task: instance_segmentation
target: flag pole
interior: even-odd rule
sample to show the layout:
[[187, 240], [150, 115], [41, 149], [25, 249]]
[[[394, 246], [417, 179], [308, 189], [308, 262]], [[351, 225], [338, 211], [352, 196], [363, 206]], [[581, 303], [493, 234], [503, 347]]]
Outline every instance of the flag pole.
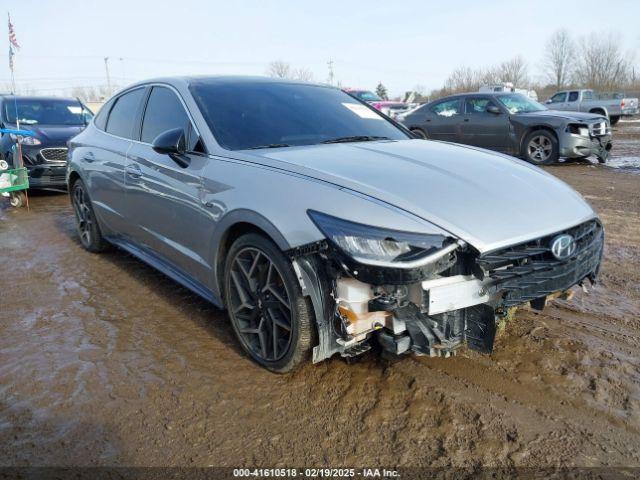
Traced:
[[[12, 51], [13, 45], [12, 36], [11, 38], [12, 31], [10, 15], [8, 11], [9, 39], [10, 57], [10, 64], [12, 87], [12, 91], [14, 98], [14, 103], [16, 119], [16, 129], [20, 131], [20, 124], [17, 100], [17, 96], [15, 78], [15, 56]], [[16, 140], [16, 158], [14, 158], [14, 168], [23, 168], [23, 161], [20, 141]]]

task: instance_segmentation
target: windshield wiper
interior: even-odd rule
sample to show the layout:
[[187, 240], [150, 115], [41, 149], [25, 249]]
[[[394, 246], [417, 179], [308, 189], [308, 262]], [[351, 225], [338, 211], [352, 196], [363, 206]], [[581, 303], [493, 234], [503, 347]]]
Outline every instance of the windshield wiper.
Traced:
[[357, 136], [350, 136], [340, 137], [333, 139], [327, 140], [320, 142], [323, 144], [341, 143], [358, 142], [372, 141], [381, 140], [389, 140], [389, 137], [381, 136], [375, 136], [359, 135]]
[[263, 145], [259, 146], [255, 146], [246, 148], [246, 150], [261, 149], [274, 148], [278, 148], [289, 147], [292, 145], [282, 143], [280, 144], [275, 143], [273, 144]]

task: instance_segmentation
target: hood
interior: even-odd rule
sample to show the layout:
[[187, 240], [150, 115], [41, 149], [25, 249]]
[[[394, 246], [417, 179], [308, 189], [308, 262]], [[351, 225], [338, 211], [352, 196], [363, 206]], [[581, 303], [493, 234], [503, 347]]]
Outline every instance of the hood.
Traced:
[[294, 147], [256, 152], [248, 155], [255, 161], [272, 165], [329, 182], [405, 210], [446, 230], [484, 252], [543, 236], [574, 226], [596, 215], [580, 195], [560, 180], [536, 167], [514, 158], [479, 149], [440, 142], [416, 140], [403, 140]]
[[543, 111], [515, 114], [516, 117], [550, 117], [572, 121], [582, 122], [589, 121], [601, 121], [605, 119], [605, 117], [601, 115], [592, 113], [587, 113], [567, 111], [547, 110], [543, 110]]
[[82, 126], [71, 126], [49, 125], [21, 125], [21, 129], [34, 132], [35, 136], [45, 144], [66, 145], [67, 141], [82, 131], [86, 127]]

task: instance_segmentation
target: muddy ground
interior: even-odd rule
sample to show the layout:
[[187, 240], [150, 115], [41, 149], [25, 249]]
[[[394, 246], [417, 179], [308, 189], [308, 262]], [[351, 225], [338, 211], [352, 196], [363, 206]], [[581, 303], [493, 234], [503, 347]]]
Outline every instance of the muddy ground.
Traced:
[[[311, 466], [640, 466], [640, 175], [602, 166], [572, 164], [547, 169], [576, 187], [596, 209], [606, 226], [606, 253], [599, 285], [586, 294], [579, 290], [572, 301], [556, 301], [541, 314], [523, 309], [506, 328], [490, 357], [465, 350], [452, 359], [406, 357], [390, 362], [370, 353], [354, 365], [337, 359], [305, 367], [291, 376], [276, 376], [257, 367], [241, 353], [224, 313], [120, 250], [97, 256], [84, 251], [76, 239], [71, 209], [64, 194], [40, 194], [31, 196], [31, 211], [0, 208], [0, 465]], [[616, 130], [620, 157], [640, 157], [640, 137], [628, 123]]]

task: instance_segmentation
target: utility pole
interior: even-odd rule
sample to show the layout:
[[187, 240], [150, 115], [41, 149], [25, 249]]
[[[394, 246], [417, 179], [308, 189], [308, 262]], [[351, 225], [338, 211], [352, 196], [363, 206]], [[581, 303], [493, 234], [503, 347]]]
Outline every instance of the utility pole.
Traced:
[[107, 82], [108, 94], [110, 96], [112, 92], [111, 87], [111, 80], [110, 76], [108, 63], [109, 59], [109, 57], [104, 57], [105, 68], [106, 72], [106, 78]]
[[328, 79], [328, 83], [331, 85], [335, 84], [334, 83], [334, 76], [333, 63], [334, 63], [332, 59], [329, 59], [328, 64], [327, 62], [329, 72]]

